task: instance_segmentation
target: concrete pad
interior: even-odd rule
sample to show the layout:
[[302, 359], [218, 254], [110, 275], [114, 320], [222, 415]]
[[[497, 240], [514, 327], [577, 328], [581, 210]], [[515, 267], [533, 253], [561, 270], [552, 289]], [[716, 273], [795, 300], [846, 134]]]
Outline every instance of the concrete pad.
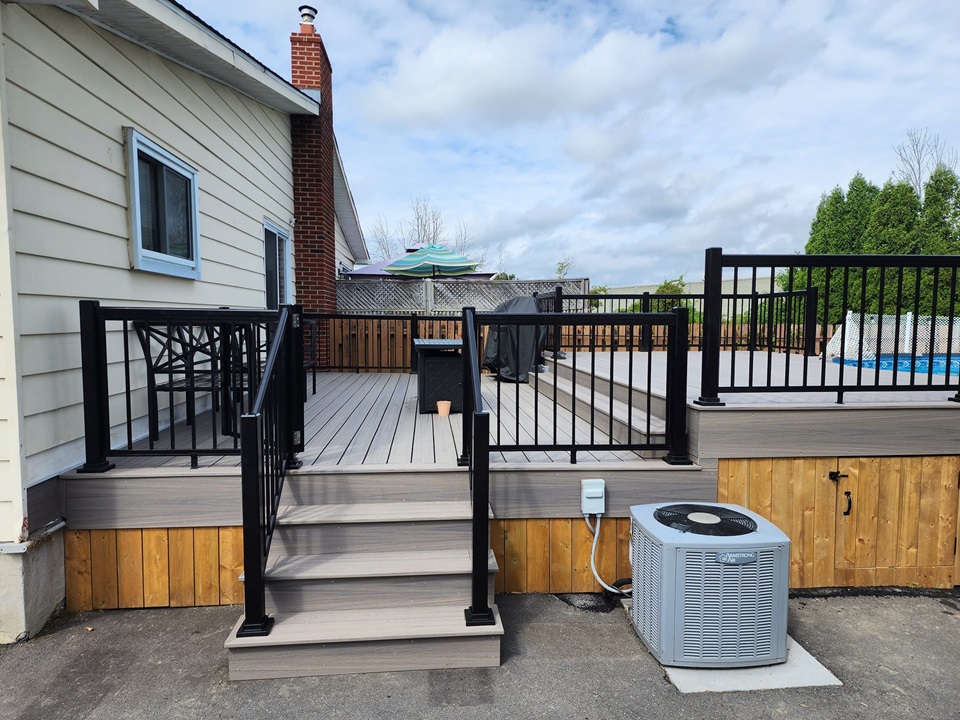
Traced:
[[787, 662], [763, 667], [720, 669], [705, 669], [673, 667], [663, 667], [668, 677], [681, 693], [749, 691], [822, 686], [838, 686], [844, 684], [788, 635], [786, 644], [787, 652]]

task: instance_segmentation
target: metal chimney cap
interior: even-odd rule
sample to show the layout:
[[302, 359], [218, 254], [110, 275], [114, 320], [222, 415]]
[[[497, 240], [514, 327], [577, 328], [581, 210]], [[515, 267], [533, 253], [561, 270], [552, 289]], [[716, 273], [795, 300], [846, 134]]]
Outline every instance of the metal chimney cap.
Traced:
[[317, 9], [308, 5], [303, 5], [298, 8], [298, 10], [301, 14], [301, 22], [305, 24], [313, 24], [317, 14]]

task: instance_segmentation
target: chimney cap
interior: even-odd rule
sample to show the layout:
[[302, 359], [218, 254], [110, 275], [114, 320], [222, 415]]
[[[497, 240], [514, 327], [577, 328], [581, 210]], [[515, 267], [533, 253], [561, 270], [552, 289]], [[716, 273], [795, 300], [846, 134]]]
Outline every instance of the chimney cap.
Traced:
[[301, 22], [305, 24], [313, 24], [317, 14], [317, 9], [309, 5], [302, 5], [297, 9], [301, 14]]

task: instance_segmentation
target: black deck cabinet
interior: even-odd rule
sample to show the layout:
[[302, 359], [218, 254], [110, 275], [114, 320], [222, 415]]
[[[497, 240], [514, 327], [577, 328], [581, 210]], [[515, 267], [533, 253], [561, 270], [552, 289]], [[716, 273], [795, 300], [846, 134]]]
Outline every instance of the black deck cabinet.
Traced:
[[463, 359], [460, 350], [462, 346], [462, 340], [428, 339], [418, 339], [414, 341], [417, 361], [419, 414], [437, 413], [436, 403], [440, 400], [451, 400], [451, 412], [461, 413], [463, 408], [463, 391], [462, 387]]

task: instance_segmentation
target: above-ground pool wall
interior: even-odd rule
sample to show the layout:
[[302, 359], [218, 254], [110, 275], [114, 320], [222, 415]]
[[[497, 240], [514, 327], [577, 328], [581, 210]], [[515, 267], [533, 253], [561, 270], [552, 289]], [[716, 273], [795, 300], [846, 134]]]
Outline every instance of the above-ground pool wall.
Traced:
[[770, 519], [791, 538], [790, 586], [794, 588], [891, 586], [939, 588], [952, 588], [960, 576], [956, 551], [960, 473], [960, 456], [907, 457], [835, 457], [719, 460], [717, 501], [742, 505]]

